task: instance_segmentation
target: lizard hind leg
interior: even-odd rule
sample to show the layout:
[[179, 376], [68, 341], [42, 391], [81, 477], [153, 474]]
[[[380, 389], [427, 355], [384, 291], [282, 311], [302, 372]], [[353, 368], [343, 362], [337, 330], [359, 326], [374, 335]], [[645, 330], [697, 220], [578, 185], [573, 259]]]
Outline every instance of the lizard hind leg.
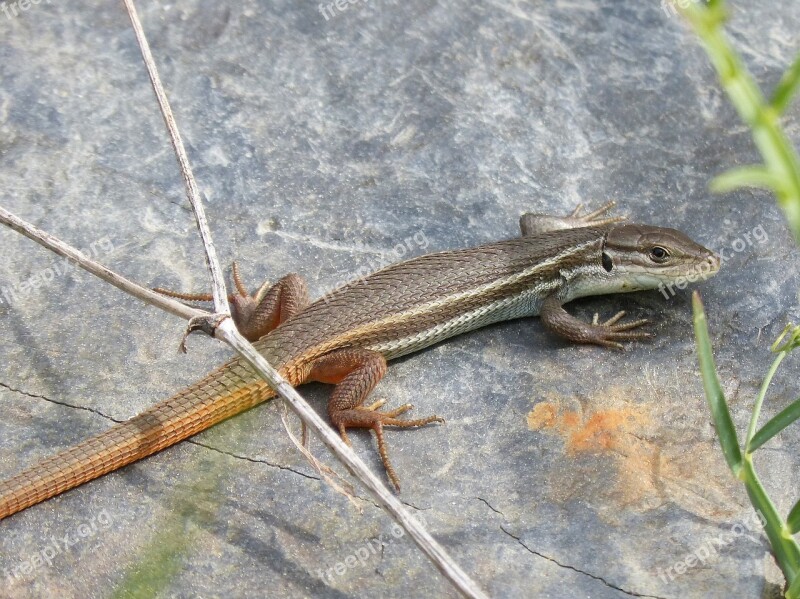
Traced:
[[385, 358], [379, 352], [363, 349], [351, 349], [347, 348], [334, 351], [316, 360], [312, 365], [308, 380], [332, 384], [336, 385], [328, 403], [328, 411], [331, 422], [339, 431], [344, 441], [349, 443], [346, 428], [367, 428], [375, 433], [379, 453], [385, 469], [390, 480], [399, 491], [400, 487], [399, 479], [389, 459], [387, 448], [383, 433], [383, 425], [403, 427], [418, 427], [434, 422], [445, 422], [442, 418], [437, 416], [408, 420], [396, 418], [413, 407], [409, 403], [392, 410], [384, 412], [377, 411], [386, 401], [379, 400], [368, 406], [363, 405], [369, 394], [384, 375], [387, 368]]
[[[237, 292], [229, 295], [228, 299], [231, 304], [232, 317], [240, 333], [249, 341], [256, 341], [299, 312], [309, 304], [308, 292], [304, 279], [295, 273], [290, 273], [271, 286], [266, 281], [253, 296], [249, 293], [243, 283], [235, 261], [232, 266], [232, 277]], [[209, 294], [201, 294], [181, 293], [155, 287], [154, 291], [168, 296], [187, 301], [209, 302], [214, 298]]]
[[617, 203], [612, 200], [595, 210], [585, 215], [580, 215], [584, 205], [580, 204], [568, 216], [562, 217], [536, 213], [525, 213], [520, 218], [520, 229], [523, 237], [551, 231], [596, 226], [602, 226], [628, 220], [625, 216], [612, 217], [607, 215]]
[[255, 295], [250, 295], [242, 283], [235, 262], [233, 268], [233, 277], [238, 292], [231, 299], [232, 316], [237, 327], [244, 337], [250, 341], [258, 340], [279, 325], [303, 310], [309, 303], [308, 291], [304, 279], [294, 272], [281, 278], [272, 286], [265, 282]]

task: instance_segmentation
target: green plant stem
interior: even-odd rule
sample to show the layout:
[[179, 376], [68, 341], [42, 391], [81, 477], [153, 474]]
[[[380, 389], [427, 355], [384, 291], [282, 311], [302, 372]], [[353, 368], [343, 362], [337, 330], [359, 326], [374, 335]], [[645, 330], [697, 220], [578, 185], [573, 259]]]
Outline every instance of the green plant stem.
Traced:
[[[747, 450], [754, 435], [762, 403], [774, 374], [793, 343], [787, 343], [774, 360], [761, 386], [750, 423], [744, 455], [740, 454], [736, 433], [725, 397], [716, 372], [704, 309], [699, 293], [695, 291], [692, 298], [695, 334], [699, 363], [705, 391], [722, 449], [731, 470], [737, 478], [743, 482], [751, 502], [761, 518], [775, 558], [787, 581], [786, 599], [800, 599], [800, 547], [792, 536], [792, 525], [783, 520], [765, 490], [753, 467], [753, 453]], [[781, 341], [789, 329], [788, 326], [773, 348]], [[797, 506], [792, 511], [791, 518], [796, 518], [795, 510], [800, 510]]]
[[795, 579], [794, 583], [790, 585], [788, 590], [785, 595], [786, 599], [796, 599], [800, 598], [800, 577]]
[[[726, 17], [724, 0], [709, 0], [708, 4], [691, 1], [682, 11], [701, 41], [731, 102], [744, 122], [750, 127], [753, 139], [764, 161], [763, 165], [741, 167], [720, 176], [711, 184], [714, 190], [727, 191], [744, 186], [759, 186], [773, 190], [785, 215], [796, 241], [800, 245], [800, 157], [777, 121], [800, 87], [800, 55], [784, 75], [769, 104], [724, 34], [722, 26]], [[785, 523], [760, 482], [753, 465], [754, 444], [757, 448], [796, 419], [796, 406], [792, 404], [766, 424], [760, 433], [756, 432], [760, 411], [772, 379], [785, 356], [798, 345], [798, 328], [787, 327], [771, 349], [778, 352], [761, 386], [753, 410], [746, 436], [743, 455], [739, 456], [740, 450], [726, 400], [717, 375], [702, 304], [696, 292], [693, 298], [695, 336], [704, 388], [724, 454], [731, 470], [744, 484], [751, 502], [760, 515], [775, 558], [787, 581], [786, 599], [800, 599], [800, 549], [791, 532], [800, 529], [800, 502], [796, 503]], [[776, 348], [790, 329], [794, 331], [792, 339], [780, 348]]]
[[792, 536], [763, 487], [753, 467], [752, 455], [747, 454], [738, 478], [744, 482], [751, 503], [764, 520], [764, 528], [776, 559], [785, 577], [788, 584], [794, 583], [800, 573], [800, 547]]
[[745, 460], [750, 454], [750, 447], [752, 439], [756, 432], [757, 424], [764, 399], [769, 386], [780, 364], [787, 354], [787, 352], [781, 351], [773, 362], [763, 381], [754, 406], [745, 441]]
[[790, 68], [785, 73], [774, 92], [771, 104], [779, 114], [785, 111], [794, 96], [798, 90], [798, 81], [800, 81], [800, 55], [798, 55]]
[[[699, 2], [692, 2], [682, 11], [705, 46], [708, 55], [718, 74], [721, 83], [742, 120], [751, 128], [753, 139], [761, 154], [767, 169], [776, 181], [773, 190], [793, 232], [796, 242], [800, 245], [800, 158], [778, 123], [779, 110], [769, 104], [738, 56], [725, 37], [721, 25], [724, 19], [723, 2], [718, 2], [708, 7]], [[789, 94], [785, 89], [780, 98], [787, 98]]]

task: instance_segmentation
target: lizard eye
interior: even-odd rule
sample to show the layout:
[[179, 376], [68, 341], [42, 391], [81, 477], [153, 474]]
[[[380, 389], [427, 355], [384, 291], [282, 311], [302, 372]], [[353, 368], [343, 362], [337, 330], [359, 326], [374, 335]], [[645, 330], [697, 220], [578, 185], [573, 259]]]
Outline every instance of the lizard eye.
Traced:
[[668, 251], [664, 248], [660, 246], [654, 246], [650, 251], [650, 257], [654, 262], [661, 263], [665, 262], [670, 255]]

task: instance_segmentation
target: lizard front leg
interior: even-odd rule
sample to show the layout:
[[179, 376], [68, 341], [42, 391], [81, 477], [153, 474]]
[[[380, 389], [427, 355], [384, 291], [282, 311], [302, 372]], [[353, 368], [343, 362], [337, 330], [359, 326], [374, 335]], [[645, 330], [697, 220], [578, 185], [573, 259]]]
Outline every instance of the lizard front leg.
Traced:
[[[242, 282], [236, 262], [232, 266], [233, 279], [237, 292], [230, 295], [232, 317], [240, 333], [249, 341], [256, 341], [299, 312], [309, 304], [308, 292], [304, 279], [295, 273], [287, 274], [272, 286], [266, 281], [253, 296], [249, 293]], [[188, 301], [210, 301], [214, 299], [208, 294], [185, 294], [158, 288], [153, 289], [165, 295]]]
[[561, 217], [536, 213], [525, 213], [520, 218], [520, 229], [523, 237], [551, 231], [594, 226], [601, 226], [627, 220], [625, 216], [612, 217], [604, 216], [616, 205], [616, 201], [611, 201], [588, 214], [581, 216], [583, 205], [579, 204], [569, 216]]
[[626, 313], [621, 311], [603, 323], [599, 323], [598, 314], [594, 316], [592, 323], [586, 323], [571, 315], [564, 309], [556, 291], [544, 300], [540, 312], [540, 318], [547, 329], [560, 336], [578, 343], [587, 343], [620, 349], [624, 349], [621, 341], [651, 338], [654, 334], [643, 331], [632, 331], [631, 329], [637, 328], [647, 323], [647, 318], [620, 324], [616, 324]]
[[328, 411], [331, 422], [339, 431], [344, 441], [350, 444], [346, 431], [347, 427], [368, 428], [375, 432], [379, 453], [388, 476], [399, 492], [400, 488], [399, 479], [391, 464], [383, 434], [383, 426], [414, 427], [425, 425], [434, 422], [444, 422], [443, 418], [435, 416], [411, 420], [401, 420], [396, 417], [412, 408], [412, 404], [406, 404], [390, 411], [384, 412], [377, 411], [383, 404], [385, 400], [380, 400], [369, 406], [362, 405], [369, 394], [384, 375], [387, 368], [386, 361], [382, 354], [371, 350], [346, 348], [334, 351], [318, 359], [312, 364], [308, 380], [336, 385], [328, 403]]

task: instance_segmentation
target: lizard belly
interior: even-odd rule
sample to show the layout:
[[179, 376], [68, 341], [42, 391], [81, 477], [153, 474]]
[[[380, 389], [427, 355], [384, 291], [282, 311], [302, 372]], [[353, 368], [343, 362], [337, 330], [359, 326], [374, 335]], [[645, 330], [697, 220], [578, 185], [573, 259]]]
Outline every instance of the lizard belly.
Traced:
[[461, 314], [424, 330], [396, 339], [384, 341], [367, 346], [367, 349], [379, 352], [388, 360], [412, 353], [427, 347], [445, 339], [501, 321], [538, 315], [543, 300], [541, 290], [529, 289], [513, 296], [497, 300]]

